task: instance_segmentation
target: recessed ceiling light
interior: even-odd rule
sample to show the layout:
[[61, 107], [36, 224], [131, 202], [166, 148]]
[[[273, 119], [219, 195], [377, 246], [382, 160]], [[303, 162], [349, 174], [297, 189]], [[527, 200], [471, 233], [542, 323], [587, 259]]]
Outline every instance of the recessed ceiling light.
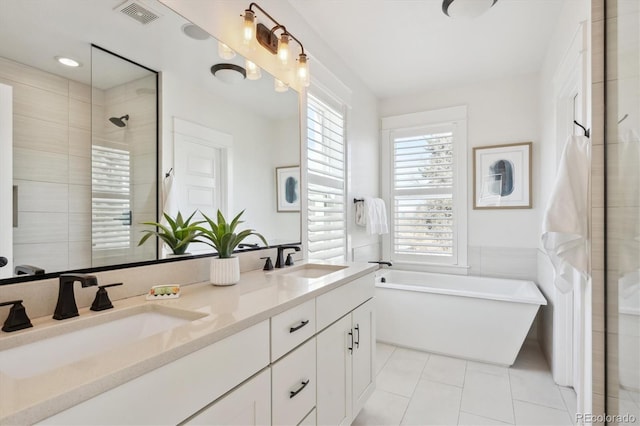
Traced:
[[189, 37], [196, 40], [206, 40], [210, 38], [210, 34], [198, 26], [192, 23], [188, 23], [184, 25], [183, 24], [182, 29], [183, 33]]
[[55, 59], [61, 64], [70, 67], [77, 67], [81, 66], [81, 63], [71, 58], [59, 56], [56, 56]]

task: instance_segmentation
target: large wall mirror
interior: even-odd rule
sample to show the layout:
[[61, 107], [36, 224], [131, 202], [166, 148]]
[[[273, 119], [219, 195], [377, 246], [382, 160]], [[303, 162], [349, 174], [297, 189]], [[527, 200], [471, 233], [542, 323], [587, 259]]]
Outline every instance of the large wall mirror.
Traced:
[[[0, 214], [0, 254], [12, 262], [0, 270], [0, 284], [13, 282], [16, 265], [31, 265], [51, 273], [154, 260], [165, 257], [166, 249], [151, 240], [139, 247], [143, 221], [154, 221], [163, 212], [188, 214], [198, 209], [212, 215], [219, 208], [229, 216], [244, 210], [244, 225], [263, 234], [271, 245], [300, 242], [300, 212], [292, 208], [280, 212], [277, 201], [276, 169], [300, 165], [299, 101], [297, 92], [278, 85], [265, 71], [246, 79], [239, 69], [248, 65], [239, 53], [230, 59], [217, 40], [155, 0], [144, 0], [133, 3], [120, 0], [45, 2], [3, 0], [0, 4], [0, 39], [12, 41], [0, 44], [0, 84], [13, 87], [11, 141], [13, 156], [0, 156], [13, 167], [11, 179], [0, 173], [0, 203], [9, 214]], [[80, 67], [65, 67], [55, 57], [68, 57], [79, 61]], [[235, 65], [214, 74], [211, 67], [220, 63]], [[195, 254], [211, 252], [211, 248], [194, 246], [189, 251]], [[245, 241], [250, 244], [262, 244], [257, 239]], [[55, 159], [62, 165], [54, 172]]]

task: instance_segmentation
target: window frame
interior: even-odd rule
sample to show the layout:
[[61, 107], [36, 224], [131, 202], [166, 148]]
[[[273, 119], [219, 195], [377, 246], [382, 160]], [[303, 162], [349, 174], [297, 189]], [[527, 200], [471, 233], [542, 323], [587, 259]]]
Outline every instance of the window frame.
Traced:
[[[433, 272], [465, 273], [468, 268], [467, 247], [468, 233], [467, 229], [468, 209], [468, 179], [467, 120], [467, 106], [453, 107], [383, 118], [381, 124], [382, 160], [382, 195], [389, 207], [390, 233], [383, 236], [383, 252], [386, 258], [393, 260], [395, 264], [399, 264], [411, 269]], [[426, 131], [438, 131], [444, 128], [452, 129], [453, 138], [453, 256], [420, 255], [400, 254], [394, 252], [394, 140], [395, 136]]]

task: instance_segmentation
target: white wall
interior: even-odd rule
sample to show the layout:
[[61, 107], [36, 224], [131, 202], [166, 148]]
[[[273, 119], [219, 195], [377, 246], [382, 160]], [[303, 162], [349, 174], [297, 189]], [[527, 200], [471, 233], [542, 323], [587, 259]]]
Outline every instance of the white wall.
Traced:
[[[279, 0], [265, 0], [260, 2], [260, 6], [285, 25], [289, 31], [302, 41], [310, 57], [310, 70], [312, 78], [341, 98], [349, 105], [347, 116], [347, 150], [350, 163], [348, 176], [347, 201], [351, 201], [354, 196], [373, 195], [377, 196], [380, 192], [379, 179], [379, 146], [377, 101], [373, 94], [337, 55], [314, 31], [288, 2]], [[188, 2], [173, 0], [160, 0], [165, 4], [193, 22], [199, 25], [213, 35], [250, 58], [260, 66], [276, 75], [281, 72], [273, 57], [260, 48], [252, 51], [242, 51], [240, 39], [240, 15], [247, 5], [233, 0], [192, 0]], [[348, 202], [347, 218], [349, 249], [350, 255], [354, 251], [364, 259], [379, 256], [379, 237], [366, 235], [363, 229], [356, 229], [353, 220], [353, 202]], [[286, 73], [280, 77], [286, 81]]]
[[[531, 74], [517, 77], [443, 89], [401, 97], [385, 99], [379, 102], [379, 110], [382, 117], [443, 108], [459, 105], [467, 105], [468, 115], [468, 161], [469, 167], [467, 183], [471, 189], [473, 182], [472, 169], [472, 147], [533, 141], [533, 208], [509, 210], [473, 210], [472, 190], [468, 193], [468, 237], [470, 274], [534, 279], [536, 275], [536, 249], [539, 237], [538, 228], [541, 206], [539, 199], [540, 152], [538, 74]], [[508, 255], [509, 261], [504, 261]]]

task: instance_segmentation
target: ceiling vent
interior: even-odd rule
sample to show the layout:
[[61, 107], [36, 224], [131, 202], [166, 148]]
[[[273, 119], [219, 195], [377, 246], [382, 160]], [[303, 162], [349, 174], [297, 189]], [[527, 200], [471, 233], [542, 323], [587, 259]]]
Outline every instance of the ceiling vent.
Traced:
[[144, 25], [148, 24], [158, 19], [160, 15], [146, 7], [143, 7], [140, 2], [132, 1], [127, 1], [115, 9], [116, 10]]

